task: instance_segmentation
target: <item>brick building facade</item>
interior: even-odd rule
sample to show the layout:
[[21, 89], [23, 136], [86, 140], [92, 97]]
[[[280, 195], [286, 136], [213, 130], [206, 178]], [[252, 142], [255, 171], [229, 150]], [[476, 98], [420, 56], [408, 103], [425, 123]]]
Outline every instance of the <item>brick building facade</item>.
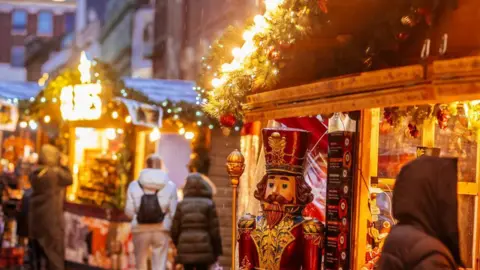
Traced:
[[48, 1], [15, 1], [0, 1], [0, 35], [3, 39], [0, 43], [0, 80], [24, 81], [28, 79], [34, 80], [37, 76], [28, 76], [24, 64], [26, 57], [26, 49], [25, 44], [33, 39], [38, 38], [45, 40], [61, 36], [68, 32], [74, 31], [75, 23], [75, 1], [66, 1], [62, 2]]

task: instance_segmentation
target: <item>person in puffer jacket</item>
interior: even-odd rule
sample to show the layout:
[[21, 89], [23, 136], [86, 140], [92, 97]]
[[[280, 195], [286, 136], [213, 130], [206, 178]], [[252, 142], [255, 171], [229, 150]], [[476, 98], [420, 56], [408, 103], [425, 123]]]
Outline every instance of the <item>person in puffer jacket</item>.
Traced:
[[172, 239], [177, 248], [177, 263], [183, 264], [185, 270], [206, 270], [217, 261], [218, 257], [222, 254], [222, 246], [220, 234], [218, 215], [217, 214], [215, 204], [212, 199], [212, 192], [211, 188], [203, 178], [201, 174], [195, 173], [187, 177], [186, 184], [184, 188], [184, 199], [179, 203], [174, 218], [171, 231]]
[[385, 242], [377, 269], [382, 270], [455, 270], [463, 265], [461, 258], [459, 238], [457, 200], [457, 159], [422, 156], [403, 167], [397, 178], [393, 192], [393, 217], [398, 220], [398, 224], [393, 227]]
[[[152, 270], [162, 270], [166, 269], [170, 239], [170, 230], [173, 217], [176, 210], [177, 202], [177, 192], [175, 184], [169, 180], [167, 173], [161, 169], [162, 162], [159, 156], [151, 156], [147, 161], [147, 168], [142, 171], [138, 180], [131, 182], [128, 188], [127, 200], [125, 210], [125, 214], [132, 219], [132, 233], [136, 263], [136, 269], [141, 270], [146, 270], [148, 257], [150, 248], [152, 248]], [[161, 209], [165, 215], [163, 222], [151, 224], [139, 224], [137, 220], [137, 214], [144, 194], [155, 194], [156, 192]]]

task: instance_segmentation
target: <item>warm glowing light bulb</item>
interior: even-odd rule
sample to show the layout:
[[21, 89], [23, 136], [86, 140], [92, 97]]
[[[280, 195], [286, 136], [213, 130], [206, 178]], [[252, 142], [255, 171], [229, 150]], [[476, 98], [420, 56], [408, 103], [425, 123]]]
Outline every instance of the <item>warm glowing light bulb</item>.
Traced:
[[184, 135], [185, 133], [185, 129], [184, 128], [180, 128], [178, 133], [181, 135]]
[[29, 121], [29, 125], [32, 130], [36, 130], [38, 126], [38, 125], [35, 121], [31, 120]]
[[246, 30], [243, 34], [243, 38], [245, 41], [252, 40], [254, 36], [254, 33], [252, 31]]
[[277, 7], [283, 3], [283, 0], [265, 0], [265, 4], [266, 8], [267, 11], [271, 11], [277, 8], [279, 8]]
[[185, 138], [188, 140], [192, 140], [195, 136], [196, 135], [192, 132], [186, 132], [185, 134]]
[[47, 122], [47, 124], [51, 121], [51, 117], [48, 115], [44, 116], [44, 119], [43, 119], [46, 124]]
[[105, 133], [107, 139], [110, 140], [114, 140], [116, 137], [116, 130], [113, 128], [108, 128]]
[[157, 141], [161, 138], [161, 134], [159, 129], [158, 128], [154, 128], [150, 134], [149, 137], [150, 141], [153, 142]]
[[232, 55], [236, 58], [240, 57], [241, 55], [241, 49], [237, 47], [232, 50]]
[[125, 117], [125, 122], [127, 123], [131, 123], [132, 121], [132, 119], [130, 115], [129, 115]]
[[117, 119], [119, 116], [118, 112], [117, 111], [113, 111], [112, 113], [112, 117], [113, 119]]
[[28, 126], [27, 122], [23, 121], [19, 123], [20, 128], [26, 128]]
[[263, 28], [265, 27], [267, 23], [264, 17], [265, 16], [260, 15], [256, 15], [254, 18], [255, 26], [257, 26]]
[[217, 78], [214, 78], [212, 81], [212, 86], [215, 88], [217, 88], [221, 86], [222, 84], [222, 80]]
[[243, 46], [241, 50], [242, 50], [242, 55], [245, 56], [250, 54], [254, 52], [256, 48], [254, 42], [252, 41], [247, 41]]
[[226, 63], [222, 65], [222, 71], [225, 72], [231, 71], [232, 67], [229, 63]]

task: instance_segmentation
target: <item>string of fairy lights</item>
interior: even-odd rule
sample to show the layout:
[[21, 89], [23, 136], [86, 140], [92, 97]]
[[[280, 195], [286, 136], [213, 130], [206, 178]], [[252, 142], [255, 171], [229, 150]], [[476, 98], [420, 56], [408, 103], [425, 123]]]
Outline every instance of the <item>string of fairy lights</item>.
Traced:
[[[189, 141], [195, 137], [195, 130], [199, 128], [207, 128], [212, 130], [219, 126], [217, 121], [204, 113], [198, 101], [194, 104], [184, 101], [176, 102], [169, 100], [165, 100], [160, 103], [153, 102], [143, 97], [136, 97], [140, 94], [137, 90], [128, 88], [122, 88], [115, 95], [123, 98], [127, 98], [155, 105], [162, 108], [163, 112], [163, 121], [178, 127], [178, 134], [186, 137]], [[41, 107], [45, 108], [52, 107], [52, 105], [60, 106], [61, 101], [58, 93], [50, 94], [46, 94], [43, 90], [40, 94], [27, 100], [20, 100], [17, 98], [7, 100], [10, 104], [19, 105], [22, 109], [21, 117], [18, 125], [20, 129], [25, 129], [36, 130], [40, 124], [50, 124], [55, 121], [55, 117], [42, 111]], [[117, 120], [120, 118], [119, 113], [118, 104], [114, 107], [109, 104], [110, 115], [113, 120]], [[39, 87], [48, 86], [48, 76], [46, 73], [39, 81]], [[124, 118], [125, 123], [129, 124], [132, 120], [131, 116], [127, 114]], [[40, 112], [36, 115], [32, 111], [33, 106], [40, 106], [36, 109]], [[240, 126], [235, 126], [234, 131], [240, 131]], [[93, 77], [98, 79], [99, 73], [95, 72]], [[198, 89], [195, 85], [193, 89]]]
[[210, 54], [203, 58], [203, 72], [198, 81], [197, 94], [197, 103], [202, 105], [206, 113], [218, 119], [222, 126], [228, 126], [243, 118], [242, 104], [247, 93], [253, 90], [270, 90], [275, 86], [279, 78], [280, 69], [284, 66], [287, 59], [285, 51], [289, 49], [295, 42], [310, 32], [312, 25], [311, 17], [321, 13], [322, 9], [319, 3], [324, 1], [298, 0], [265, 0], [265, 12], [261, 15], [256, 15], [251, 22], [247, 22], [244, 32], [238, 29], [228, 29], [220, 39], [213, 43], [210, 49]]

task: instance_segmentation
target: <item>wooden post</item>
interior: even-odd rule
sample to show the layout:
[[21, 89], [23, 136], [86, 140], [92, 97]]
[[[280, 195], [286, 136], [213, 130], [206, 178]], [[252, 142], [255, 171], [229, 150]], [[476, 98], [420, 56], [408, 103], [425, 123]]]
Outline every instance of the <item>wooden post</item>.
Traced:
[[[357, 158], [358, 166], [357, 165], [355, 192], [354, 204], [355, 210], [353, 219], [355, 223], [354, 234], [352, 244], [353, 250], [352, 269], [361, 269], [365, 263], [365, 259], [367, 240], [367, 220], [371, 217], [368, 205], [369, 199], [370, 176], [377, 176], [375, 172], [377, 170], [378, 162], [376, 162], [378, 155], [378, 136], [380, 109], [366, 109], [361, 111], [361, 113], [358, 133], [359, 137], [358, 141], [359, 143]], [[373, 158], [372, 154], [377, 155]]]
[[239, 183], [239, 180], [243, 173], [245, 168], [245, 159], [239, 150], [234, 150], [227, 158], [227, 164], [226, 162], [227, 169], [231, 182], [233, 195], [232, 202], [232, 237], [231, 241], [232, 249], [231, 267], [232, 270], [236, 269], [236, 264], [235, 260], [236, 254], [236, 213], [237, 187]]

